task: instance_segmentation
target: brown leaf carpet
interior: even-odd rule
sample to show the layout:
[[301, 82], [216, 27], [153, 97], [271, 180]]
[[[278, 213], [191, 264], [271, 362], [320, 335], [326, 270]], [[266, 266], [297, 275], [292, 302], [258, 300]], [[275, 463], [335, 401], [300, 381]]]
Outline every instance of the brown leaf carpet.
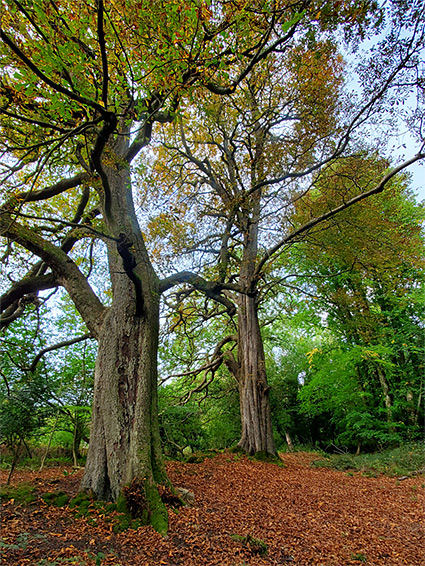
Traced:
[[[77, 493], [83, 470], [73, 473], [71, 468], [53, 468], [37, 472], [19, 470], [13, 475], [12, 484], [27, 482], [37, 487], [38, 500], [27, 507], [11, 501], [4, 502], [1, 514], [2, 526], [0, 553], [2, 566], [60, 566], [64, 565], [87, 566], [213, 566], [257, 566], [261, 565], [326, 566], [366, 565], [371, 566], [425, 566], [424, 529], [424, 476], [417, 476], [403, 481], [383, 476], [374, 478], [309, 466], [317, 455], [306, 453], [284, 454], [285, 467], [224, 453], [198, 464], [172, 462], [168, 463], [168, 475], [175, 486], [187, 488], [195, 494], [195, 505], [170, 512], [170, 529], [165, 539], [148, 526], [117, 534], [112, 531], [111, 524], [93, 512], [97, 525], [85, 518], [76, 518], [74, 512], [67, 507], [58, 508], [45, 504], [40, 496], [47, 491], [62, 490], [71, 495]], [[245, 545], [229, 536], [234, 534], [259, 539], [268, 545], [268, 555], [261, 556], [254, 545]], [[8, 473], [1, 471], [0, 480], [4, 483]]]

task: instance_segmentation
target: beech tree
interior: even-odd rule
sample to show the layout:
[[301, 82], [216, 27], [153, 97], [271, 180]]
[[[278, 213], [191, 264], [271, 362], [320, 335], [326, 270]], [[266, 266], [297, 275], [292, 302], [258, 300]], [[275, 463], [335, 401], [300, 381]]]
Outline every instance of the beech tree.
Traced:
[[[182, 170], [180, 200], [184, 200], [195, 185], [198, 217], [212, 218], [200, 245], [197, 241], [202, 234], [197, 221], [192, 240], [188, 237], [181, 245], [191, 245], [192, 249], [218, 249], [215, 278], [227, 288], [226, 298], [234, 305], [233, 311], [237, 313], [236, 332], [221, 340], [211, 361], [215, 369], [219, 362], [224, 362], [238, 384], [239, 391], [242, 429], [239, 447], [248, 454], [262, 453], [277, 456], [273, 437], [264, 352], [257, 309], [264, 294], [260, 293], [263, 271], [259, 263], [261, 247], [272, 240], [264, 236], [265, 230], [271, 235], [282, 233], [274, 211], [287, 207], [293, 189], [282, 193], [282, 183], [276, 182], [278, 188], [266, 189], [269, 180], [280, 178], [289, 166], [294, 174], [303, 170], [312, 153], [314, 145], [335, 130], [335, 120], [330, 116], [336, 114], [339, 86], [341, 82], [341, 61], [331, 43], [317, 43], [315, 50], [307, 50], [305, 45], [294, 46], [290, 56], [270, 58], [244, 81], [238, 94], [223, 102], [217, 98], [205, 97], [195, 124], [180, 121], [180, 127], [175, 127], [175, 144], [172, 145], [172, 134], [166, 134], [164, 144], [168, 152], [156, 161], [155, 186], [167, 183], [170, 193], [174, 192], [176, 168]], [[153, 234], [164, 218], [160, 216], [148, 226]], [[237, 343], [237, 356], [226, 346], [233, 342]], [[189, 216], [194, 214], [194, 206], [187, 209]], [[316, 115], [316, 120], [308, 120], [307, 115]], [[298, 122], [298, 132], [293, 129], [293, 122]], [[310, 100], [314, 89], [315, 101]], [[285, 132], [277, 135], [278, 129]]]
[[[178, 275], [161, 282], [153, 267], [138, 222], [131, 185], [132, 168], [140, 151], [149, 144], [157, 124], [173, 121], [182, 97], [192, 94], [198, 85], [220, 96], [232, 93], [258, 63], [293, 40], [301, 20], [313, 21], [318, 13], [314, 2], [307, 0], [292, 2], [207, 2], [189, 1], [139, 2], [113, 1], [79, 2], [42, 0], [4, 1], [1, 8], [0, 57], [4, 72], [0, 80], [0, 139], [2, 185], [1, 234], [6, 244], [4, 259], [14, 266], [10, 288], [4, 292], [1, 303], [4, 325], [10, 324], [41, 291], [59, 286], [65, 289], [98, 344], [90, 444], [82, 486], [102, 499], [117, 500], [126, 484], [146, 495], [145, 509], [139, 512], [160, 531], [166, 531], [167, 516], [155, 485], [167, 482], [160, 449], [157, 409], [157, 358], [160, 294], [181, 279]], [[79, 259], [84, 248], [98, 238], [106, 248], [111, 289], [111, 303], [103, 304]], [[221, 296], [219, 285], [205, 285], [199, 276], [196, 281], [209, 295], [227, 305], [227, 299]]]
[[[361, 101], [348, 101], [343, 97], [344, 63], [329, 33], [302, 36], [283, 54], [274, 54], [260, 65], [240, 84], [241, 88], [224, 102], [210, 93], [180, 112], [179, 123], [168, 126], [142, 190], [143, 194], [153, 186], [153, 195], [165, 194], [171, 207], [151, 220], [148, 229], [157, 250], [160, 245], [169, 250], [173, 262], [176, 254], [193, 255], [193, 262], [204, 263], [204, 276], [219, 282], [227, 298], [235, 307], [228, 312], [237, 313], [235, 330], [218, 342], [209, 353], [209, 359], [197, 369], [192, 366], [181, 377], [204, 372], [211, 374], [197, 389], [206, 387], [220, 364], [224, 362], [236, 380], [239, 388], [242, 429], [239, 447], [249, 454], [261, 452], [276, 456], [271, 423], [269, 394], [258, 309], [273, 284], [272, 270], [279, 271], [281, 255], [313, 230], [326, 230], [329, 220], [361, 201], [381, 192], [395, 175], [424, 156], [421, 145], [417, 155], [391, 169], [376, 168], [372, 177], [350, 177], [350, 190], [343, 183], [339, 192], [327, 185], [326, 175], [338, 163], [361, 156], [361, 138], [379, 114], [385, 119], [386, 102], [396, 96], [407, 96], [401, 87], [416, 85], [419, 103], [422, 97], [419, 58], [424, 46], [424, 33], [420, 14], [413, 8], [401, 23], [387, 15], [391, 30], [369, 66], [369, 77], [362, 76], [366, 94]], [[180, 317], [196, 321], [201, 312], [195, 300], [183, 307], [183, 300], [191, 296], [197, 287], [189, 285], [186, 291], [177, 293], [176, 307]], [[323, 207], [314, 209], [300, 222], [291, 217], [301, 202], [308, 207], [319, 187], [324, 194]], [[405, 26], [409, 33], [404, 42], [399, 41], [400, 30]], [[221, 313], [217, 310], [202, 314], [207, 319]], [[236, 343], [236, 357], [229, 346]], [[416, 119], [420, 119], [420, 111], [416, 108]]]

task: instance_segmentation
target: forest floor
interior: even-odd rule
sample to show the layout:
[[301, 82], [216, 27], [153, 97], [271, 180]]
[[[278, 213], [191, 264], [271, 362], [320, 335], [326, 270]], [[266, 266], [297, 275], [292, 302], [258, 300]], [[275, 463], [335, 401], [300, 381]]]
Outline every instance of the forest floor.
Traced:
[[[12, 500], [4, 502], [1, 515], [3, 540], [0, 544], [1, 564], [5, 566], [25, 565], [36, 566], [70, 565], [83, 566], [205, 566], [220, 565], [237, 566], [282, 565], [305, 566], [344, 566], [365, 564], [369, 566], [421, 566], [425, 564], [424, 527], [424, 476], [416, 476], [401, 481], [390, 476], [366, 477], [360, 473], [349, 473], [310, 466], [317, 455], [308, 453], [286, 454], [282, 456], [285, 466], [256, 461], [233, 454], [221, 453], [200, 463], [168, 462], [168, 474], [174, 485], [188, 489], [195, 494], [194, 505], [178, 509], [178, 514], [170, 509], [170, 527], [167, 537], [162, 537], [148, 526], [115, 534], [108, 518], [93, 511], [89, 518], [77, 517], [74, 509], [47, 505], [40, 496], [44, 493], [59, 489], [73, 497], [77, 492], [82, 473], [71, 468], [48, 468], [40, 472], [17, 470], [12, 477], [12, 486], [25, 482], [36, 488], [34, 502], [24, 505]], [[255, 538], [267, 544], [267, 554], [261, 555]], [[0, 479], [4, 484], [7, 474], [3, 470]], [[246, 538], [239, 540], [234, 535]]]

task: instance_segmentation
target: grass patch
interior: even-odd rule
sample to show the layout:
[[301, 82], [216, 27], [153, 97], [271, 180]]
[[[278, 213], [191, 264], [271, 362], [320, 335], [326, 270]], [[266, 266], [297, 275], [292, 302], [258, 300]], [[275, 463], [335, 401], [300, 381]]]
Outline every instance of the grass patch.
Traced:
[[31, 541], [39, 539], [45, 539], [46, 537], [45, 535], [35, 534], [31, 534], [27, 532], [23, 532], [19, 534], [18, 533], [15, 543], [6, 543], [2, 540], [0, 540], [0, 556], [3, 550], [26, 550]]
[[392, 449], [388, 449], [377, 453], [355, 455], [353, 454], [339, 454], [323, 456], [311, 464], [314, 467], [324, 467], [349, 472], [360, 472], [369, 477], [375, 477], [380, 474], [398, 477], [412, 475], [419, 472], [424, 472], [425, 450], [423, 446], [419, 444], [411, 444]]
[[362, 553], [356, 553], [351, 556], [351, 558], [352, 560], [359, 561], [363, 563], [366, 563], [367, 561], [367, 557]]
[[62, 491], [56, 491], [52, 492], [49, 492], [42, 495], [42, 498], [47, 504], [55, 506], [60, 508], [65, 506], [70, 502], [70, 498], [67, 494]]

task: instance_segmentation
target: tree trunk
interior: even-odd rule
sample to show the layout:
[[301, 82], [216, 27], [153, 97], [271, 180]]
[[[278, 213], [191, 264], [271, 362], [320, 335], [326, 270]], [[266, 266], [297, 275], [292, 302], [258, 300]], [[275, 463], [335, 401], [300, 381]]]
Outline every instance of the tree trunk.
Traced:
[[59, 418], [59, 416], [60, 412], [58, 408], [56, 415], [55, 421], [49, 437], [48, 443], [44, 452], [40, 465], [39, 472], [41, 472], [42, 471], [50, 449], [52, 440], [56, 430], [56, 428]]
[[241, 438], [238, 445], [242, 450], [251, 455], [259, 453], [273, 456], [277, 455], [273, 437], [269, 396], [269, 387], [267, 381], [264, 352], [258, 317], [257, 305], [254, 297], [244, 295], [239, 298], [238, 305], [238, 363], [239, 367], [238, 378], [240, 401], [241, 423]]
[[99, 350], [96, 366], [91, 435], [87, 460], [82, 487], [93, 491], [98, 499], [114, 501], [119, 500], [123, 487], [132, 484], [145, 492], [147, 515], [145, 519], [161, 532], [167, 529], [167, 515], [155, 485], [167, 482], [160, 449], [156, 389], [157, 385], [156, 360], [158, 337], [158, 319], [152, 316], [138, 317], [132, 316], [122, 304], [112, 307], [106, 318], [103, 331], [99, 341]]
[[381, 387], [384, 398], [385, 406], [387, 414], [387, 422], [392, 424], [392, 401], [389, 392], [389, 387], [384, 370], [381, 366], [377, 365], [376, 370]]
[[[157, 359], [159, 324], [159, 282], [149, 261], [133, 208], [128, 170], [122, 171], [108, 170], [112, 198], [109, 217], [109, 229], [118, 239], [108, 242], [108, 258], [112, 284], [113, 302], [107, 313], [98, 338], [98, 353], [96, 362], [94, 392], [90, 441], [82, 488], [93, 491], [97, 498], [104, 500], [120, 501], [124, 498], [131, 513], [146, 523], [152, 524], [159, 532], [166, 532], [168, 521], [166, 509], [159, 496], [157, 485], [168, 483], [160, 449], [157, 401]], [[134, 508], [135, 500], [144, 502]], [[132, 492], [134, 501], [130, 501]]]
[[77, 467], [78, 465], [78, 461], [81, 457], [80, 447], [83, 439], [86, 439], [86, 435], [84, 434], [85, 424], [86, 426], [84, 415], [79, 413], [77, 408], [74, 413], [73, 432], [73, 438], [72, 447], [74, 466]]
[[285, 435], [287, 444], [288, 446], [289, 452], [294, 452], [294, 449], [291, 437], [288, 431], [285, 431]]

